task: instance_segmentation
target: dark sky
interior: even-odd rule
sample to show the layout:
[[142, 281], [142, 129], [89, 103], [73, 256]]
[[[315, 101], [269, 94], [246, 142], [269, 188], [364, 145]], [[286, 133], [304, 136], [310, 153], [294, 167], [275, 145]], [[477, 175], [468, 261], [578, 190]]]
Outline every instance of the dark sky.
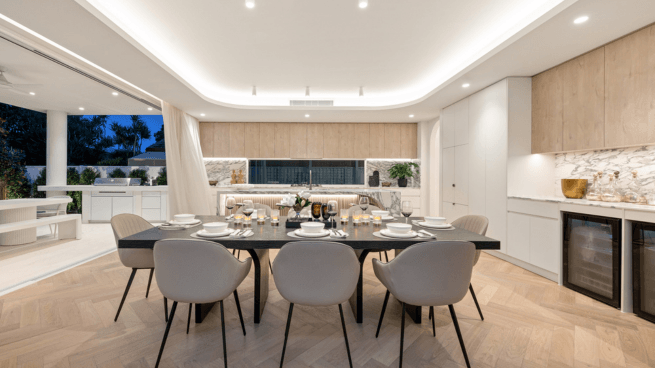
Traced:
[[[162, 128], [163, 122], [163, 116], [159, 115], [141, 115], [141, 118], [145, 121], [149, 128], [151, 132], [151, 138], [148, 140], [144, 140], [142, 150], [155, 143], [154, 134]], [[109, 115], [107, 120], [107, 124], [105, 129], [106, 135], [113, 137], [113, 132], [109, 128], [113, 122], [118, 122], [120, 125], [129, 126], [131, 125], [131, 120], [129, 115]], [[87, 116], [85, 117], [91, 118], [91, 116]]]

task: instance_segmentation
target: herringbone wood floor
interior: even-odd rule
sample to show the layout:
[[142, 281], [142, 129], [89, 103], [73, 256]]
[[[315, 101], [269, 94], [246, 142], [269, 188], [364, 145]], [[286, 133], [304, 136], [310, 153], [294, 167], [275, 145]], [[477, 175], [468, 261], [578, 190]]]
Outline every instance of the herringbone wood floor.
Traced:
[[[627, 315], [491, 256], [483, 255], [474, 272], [473, 284], [486, 319], [481, 322], [470, 295], [455, 306], [473, 367], [655, 367], [655, 326], [632, 315]], [[130, 272], [121, 265], [113, 253], [0, 298], [0, 367], [153, 367], [165, 326], [162, 298], [154, 282], [148, 299], [144, 298], [148, 272], [140, 270], [118, 322], [112, 321]], [[261, 325], [252, 324], [252, 280], [249, 276], [239, 290], [246, 320], [247, 336], [242, 335], [234, 302], [231, 296], [226, 302], [228, 356], [230, 367], [278, 367], [289, 304], [272, 288]], [[398, 366], [400, 304], [390, 301], [379, 339], [374, 337], [385, 289], [377, 282], [368, 260], [365, 269], [365, 323], [356, 325], [348, 304], [344, 305], [354, 366], [370, 368]], [[296, 306], [285, 361], [285, 367], [348, 367], [337, 307], [315, 308]], [[164, 354], [162, 367], [223, 367], [219, 308], [215, 308], [204, 324], [191, 325], [190, 335], [185, 334], [188, 305], [180, 303]], [[406, 367], [465, 367], [447, 308], [435, 308], [438, 336], [433, 338], [425, 307], [423, 325], [416, 325], [407, 320], [404, 362]]]

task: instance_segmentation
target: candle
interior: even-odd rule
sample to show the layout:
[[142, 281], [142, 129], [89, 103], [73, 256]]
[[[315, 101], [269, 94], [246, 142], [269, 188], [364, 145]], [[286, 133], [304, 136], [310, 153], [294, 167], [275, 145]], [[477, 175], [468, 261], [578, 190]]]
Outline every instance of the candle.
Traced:
[[362, 215], [361, 214], [361, 210], [355, 210], [353, 214], [353, 222], [354, 224], [358, 224]]
[[235, 221], [235, 224], [240, 224], [242, 221], [244, 216], [241, 214], [236, 214], [234, 217]]
[[381, 216], [374, 216], [373, 219], [373, 224], [376, 225], [381, 225], [382, 221], [381, 220]]
[[343, 223], [347, 223], [349, 218], [348, 210], [346, 209], [342, 209], [341, 212], [340, 216], [342, 224]]
[[364, 224], [368, 224], [370, 221], [370, 215], [368, 214], [362, 214], [361, 217], [361, 219]]
[[257, 211], [257, 219], [258, 223], [264, 223], [266, 215], [265, 210], [261, 210], [261, 209]]
[[271, 224], [275, 224], [279, 222], [279, 210], [272, 210], [271, 213]]
[[244, 216], [243, 223], [245, 225], [251, 225], [252, 221], [252, 220], [251, 216]]

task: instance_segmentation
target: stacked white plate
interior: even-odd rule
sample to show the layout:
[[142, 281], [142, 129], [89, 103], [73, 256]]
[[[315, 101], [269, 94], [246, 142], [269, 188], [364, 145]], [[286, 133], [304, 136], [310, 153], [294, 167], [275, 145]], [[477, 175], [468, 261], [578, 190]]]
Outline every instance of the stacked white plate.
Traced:
[[325, 237], [330, 235], [329, 231], [324, 229], [320, 231], [316, 232], [307, 232], [302, 230], [304, 229], [296, 229], [293, 233], [298, 236], [301, 237], [312, 238], [316, 238]]
[[184, 221], [180, 221], [172, 220], [168, 222], [171, 225], [192, 225], [197, 224], [201, 222], [201, 220], [197, 219], [192, 219], [194, 220]]
[[452, 225], [448, 223], [444, 224], [432, 224], [424, 221], [422, 222], [417, 222], [418, 225], [429, 228], [436, 229], [449, 229], [453, 226]]
[[196, 232], [196, 235], [200, 237], [207, 238], [216, 238], [228, 236], [233, 233], [236, 229], [231, 229], [229, 228], [224, 231], [216, 233], [212, 232], [209, 232], [203, 229]]
[[404, 233], [393, 232], [387, 229], [382, 229], [379, 233], [387, 237], [398, 238], [402, 239], [405, 238], [413, 238], [417, 236], [418, 235], [415, 231], [411, 231]]

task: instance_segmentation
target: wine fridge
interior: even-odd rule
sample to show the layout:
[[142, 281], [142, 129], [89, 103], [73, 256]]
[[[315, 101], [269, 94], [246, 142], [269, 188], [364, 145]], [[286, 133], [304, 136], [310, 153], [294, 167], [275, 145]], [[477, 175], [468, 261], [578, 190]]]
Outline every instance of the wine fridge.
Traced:
[[635, 314], [640, 317], [655, 323], [655, 224], [639, 222], [633, 222], [632, 233], [633, 295], [633, 309]]
[[573, 213], [563, 212], [563, 271], [564, 286], [614, 307], [620, 309], [620, 300], [621, 286], [620, 282], [621, 264], [621, 252], [620, 247], [622, 235], [621, 223], [620, 219]]

